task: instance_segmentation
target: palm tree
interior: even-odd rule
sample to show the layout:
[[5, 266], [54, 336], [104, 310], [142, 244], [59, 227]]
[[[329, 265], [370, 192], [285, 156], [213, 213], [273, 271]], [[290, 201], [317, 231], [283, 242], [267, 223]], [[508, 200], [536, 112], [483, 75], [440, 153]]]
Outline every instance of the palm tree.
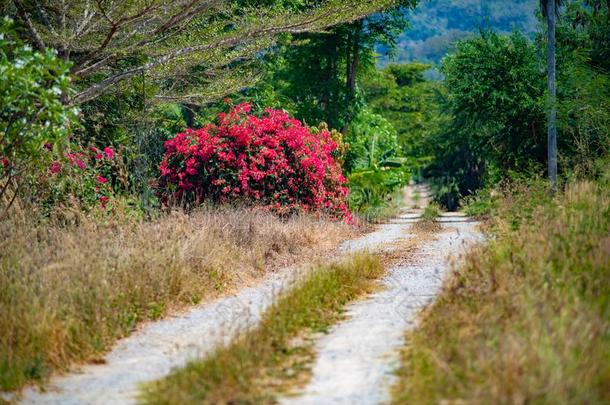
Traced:
[[556, 122], [557, 118], [556, 101], [556, 80], [555, 29], [557, 12], [558, 8], [561, 4], [561, 0], [540, 0], [540, 3], [543, 16], [546, 17], [547, 25], [547, 63], [548, 75], [547, 80], [549, 96], [548, 135], [548, 173], [551, 184], [552, 190], [555, 191], [557, 187], [557, 135]]

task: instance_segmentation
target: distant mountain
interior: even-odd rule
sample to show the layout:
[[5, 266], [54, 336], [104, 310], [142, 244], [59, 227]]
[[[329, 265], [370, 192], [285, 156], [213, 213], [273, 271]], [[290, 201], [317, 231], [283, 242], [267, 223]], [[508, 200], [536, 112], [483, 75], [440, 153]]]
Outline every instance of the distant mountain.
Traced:
[[[393, 61], [402, 63], [416, 60], [435, 64], [439, 62], [456, 41], [478, 32], [482, 28], [488, 27], [500, 32], [508, 33], [516, 29], [528, 36], [534, 36], [540, 27], [536, 16], [539, 0], [421, 0], [417, 9], [408, 13], [410, 26], [401, 36]], [[379, 46], [378, 51], [380, 55], [379, 64], [384, 65], [388, 63], [387, 50]]]

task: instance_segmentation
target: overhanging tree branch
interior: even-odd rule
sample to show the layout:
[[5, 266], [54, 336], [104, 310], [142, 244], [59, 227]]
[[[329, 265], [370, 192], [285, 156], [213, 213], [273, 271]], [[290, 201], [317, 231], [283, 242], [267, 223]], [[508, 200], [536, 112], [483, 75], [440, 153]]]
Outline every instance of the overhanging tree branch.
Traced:
[[19, 16], [25, 24], [27, 28], [30, 35], [32, 41], [38, 50], [44, 51], [46, 48], [45, 44], [34, 25], [33, 24], [31, 19], [20, 0], [12, 0], [17, 10]]
[[79, 104], [90, 100], [98, 96], [102, 93], [109, 87], [134, 76], [142, 72], [145, 72], [157, 66], [165, 64], [176, 58], [198, 52], [201, 52], [218, 48], [235, 46], [253, 39], [280, 33], [291, 33], [293, 34], [306, 32], [313, 28], [314, 24], [324, 18], [326, 15], [319, 15], [308, 20], [283, 26], [272, 27], [250, 32], [221, 40], [215, 43], [189, 47], [176, 50], [162, 56], [146, 64], [115, 75], [104, 80], [77, 94], [70, 102], [72, 104]]
[[164, 77], [158, 81], [172, 80], [174, 74], [180, 70], [186, 71], [202, 63], [221, 49], [236, 55], [246, 48], [250, 58], [255, 58], [258, 52], [270, 46], [278, 35], [285, 33], [293, 34], [323, 30], [335, 24], [353, 21], [398, 4], [400, 0], [354, 0], [349, 3], [338, 0], [318, 0], [317, 6], [301, 11], [266, 8], [236, 8], [233, 2], [226, 0], [175, 0], [171, 2], [152, 0], [128, 2], [101, 0], [74, 0], [69, 7], [62, 7], [64, 0], [48, 0], [40, 6], [34, 14], [27, 15], [25, 4], [37, 4], [32, 0], [13, 0], [16, 6], [21, 6], [21, 18], [30, 29], [32, 41], [58, 50], [73, 62], [71, 73], [77, 80], [104, 72], [105, 77], [83, 88], [68, 103], [77, 104], [93, 100], [111, 87], [134, 76], [155, 69]]

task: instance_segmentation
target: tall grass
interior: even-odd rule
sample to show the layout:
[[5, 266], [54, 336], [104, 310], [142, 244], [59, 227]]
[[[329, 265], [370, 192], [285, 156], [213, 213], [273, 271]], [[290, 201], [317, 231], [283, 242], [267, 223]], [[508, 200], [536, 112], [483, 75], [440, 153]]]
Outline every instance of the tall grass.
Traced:
[[439, 217], [441, 212], [440, 207], [439, 205], [433, 202], [429, 203], [431, 204], [426, 205], [422, 213], [421, 220], [433, 222], [434, 221]]
[[228, 346], [219, 349], [205, 360], [192, 362], [184, 368], [175, 371], [167, 377], [147, 387], [143, 400], [150, 404], [239, 404], [274, 403], [275, 387], [294, 377], [291, 367], [283, 367], [298, 350], [304, 351], [296, 355], [310, 359], [312, 355], [306, 347], [294, 346], [293, 341], [306, 332], [324, 330], [341, 316], [339, 310], [348, 302], [375, 287], [375, 280], [384, 274], [384, 269], [379, 259], [370, 254], [360, 253], [341, 263], [314, 269], [304, 281], [277, 301], [265, 314], [259, 326]]
[[585, 182], [570, 185], [554, 199], [540, 187], [524, 187], [498, 200], [495, 219], [491, 226], [495, 236], [488, 245], [471, 251], [460, 271], [455, 274], [437, 301], [424, 315], [420, 327], [409, 335], [409, 346], [405, 349], [399, 383], [394, 392], [394, 403], [610, 403], [610, 215], [610, 194], [607, 186]]
[[52, 371], [64, 369], [73, 362], [95, 360], [119, 338], [129, 334], [139, 322], [159, 318], [169, 310], [210, 298], [252, 282], [274, 267], [314, 258], [351, 234], [353, 229], [345, 225], [304, 216], [281, 220], [270, 214], [235, 208], [205, 208], [191, 214], [172, 213], [152, 221], [141, 221], [119, 216], [105, 223], [80, 216], [77, 226], [66, 226], [52, 221], [41, 224], [25, 219], [0, 222], [0, 389], [5, 390], [17, 389], [29, 381], [40, 381]]
[[442, 228], [441, 224], [437, 220], [441, 213], [440, 207], [436, 202], [431, 202], [425, 206], [418, 221], [413, 226], [412, 230], [421, 234], [428, 232], [439, 232]]

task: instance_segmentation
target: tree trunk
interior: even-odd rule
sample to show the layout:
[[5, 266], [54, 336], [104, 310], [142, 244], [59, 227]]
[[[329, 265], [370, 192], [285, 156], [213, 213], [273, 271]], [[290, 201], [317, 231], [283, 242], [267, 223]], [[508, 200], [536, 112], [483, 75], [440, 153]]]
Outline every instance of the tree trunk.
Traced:
[[354, 24], [354, 29], [352, 33], [350, 33], [347, 47], [348, 57], [346, 62], [347, 64], [347, 77], [346, 84], [349, 96], [353, 97], [355, 92], [356, 80], [356, 75], [359, 63], [360, 45], [360, 36], [362, 28], [362, 21], [359, 21]]
[[548, 129], [548, 174], [553, 192], [557, 190], [557, 140], [556, 121], [557, 117], [556, 102], [556, 66], [555, 43], [555, 19], [556, 15], [555, 0], [547, 0], [546, 14], [548, 29], [547, 43], [548, 49], [547, 61], [548, 67], [548, 75], [547, 79], [549, 98]]
[[[360, 43], [363, 26], [362, 19], [352, 25], [354, 25], [347, 38], [346, 51], [346, 88], [349, 102], [353, 101], [355, 97], [356, 83], [356, 76], [360, 61]], [[348, 127], [347, 123], [341, 128], [340, 132], [345, 135]], [[347, 121], [351, 121], [352, 117], [350, 116]]]

